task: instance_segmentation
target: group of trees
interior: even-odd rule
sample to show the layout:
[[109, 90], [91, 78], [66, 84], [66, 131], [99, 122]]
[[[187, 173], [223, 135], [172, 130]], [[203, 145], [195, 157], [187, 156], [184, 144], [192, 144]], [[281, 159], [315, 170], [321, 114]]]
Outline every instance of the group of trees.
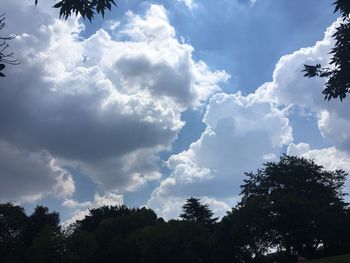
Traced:
[[307, 159], [284, 155], [279, 162], [270, 162], [255, 173], [247, 173], [242, 187], [241, 202], [219, 221], [206, 204], [202, 204], [198, 198], [188, 198], [178, 219], [166, 222], [150, 209], [144, 208], [129, 208], [125, 206], [103, 207], [91, 209], [89, 215], [64, 229], [60, 225], [58, 212], [49, 212], [48, 208], [38, 206], [31, 215], [27, 216], [22, 207], [8, 203], [0, 205], [0, 262], [43, 262], [48, 263], [53, 262], [86, 262], [165, 263], [180, 262], [189, 263], [200, 262], [205, 263], [271, 262], [275, 260], [282, 262], [292, 262], [298, 256], [313, 258], [323, 255], [332, 255], [350, 252], [350, 211], [348, 205], [344, 200], [343, 188], [347, 174], [343, 170], [329, 171]]

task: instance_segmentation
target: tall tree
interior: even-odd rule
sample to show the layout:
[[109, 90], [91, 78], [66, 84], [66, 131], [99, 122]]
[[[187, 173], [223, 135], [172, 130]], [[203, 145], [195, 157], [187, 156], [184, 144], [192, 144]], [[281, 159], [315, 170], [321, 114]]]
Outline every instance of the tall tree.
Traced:
[[218, 225], [216, 232], [216, 239], [218, 244], [220, 260], [217, 262], [260, 262], [260, 261], [273, 245], [273, 241], [271, 238], [271, 223], [267, 215], [269, 212], [267, 207], [262, 206], [258, 199], [250, 200], [244, 207], [234, 208], [224, 216], [222, 220]]
[[199, 199], [191, 197], [192, 198], [187, 199], [185, 204], [182, 206], [183, 212], [180, 216], [183, 220], [201, 223], [206, 223], [211, 224], [215, 222], [218, 218], [213, 218], [213, 212], [208, 208], [210, 207], [206, 204], [201, 204]]
[[24, 254], [23, 252], [24, 248], [24, 237], [25, 227], [28, 219], [22, 207], [14, 205], [10, 203], [6, 203], [4, 204], [0, 204], [0, 256], [1, 262], [7, 263], [8, 262], [22, 262]]
[[325, 95], [325, 99], [339, 98], [342, 101], [350, 91], [350, 0], [337, 0], [335, 3], [335, 12], [340, 11], [342, 21], [337, 28], [335, 33], [333, 36], [336, 42], [334, 47], [331, 52], [332, 56], [330, 63], [330, 67], [323, 67], [319, 64], [315, 65], [305, 65], [304, 70], [306, 72], [304, 76], [311, 77], [319, 76], [327, 78], [326, 86], [322, 93]]
[[[334, 246], [334, 238], [329, 236], [329, 233], [340, 235], [345, 235], [348, 239], [350, 234], [346, 232], [342, 232], [338, 225], [340, 221], [335, 219], [345, 218], [347, 211], [347, 205], [344, 200], [344, 194], [343, 189], [347, 175], [343, 170], [329, 171], [325, 170], [322, 166], [315, 164], [312, 160], [291, 156], [283, 155], [278, 162], [271, 162], [264, 164], [264, 168], [259, 170], [255, 173], [246, 173], [247, 178], [242, 186], [242, 201], [239, 203], [238, 210], [249, 210], [251, 206], [260, 207], [259, 221], [253, 221], [249, 229], [264, 229], [270, 239], [271, 244], [278, 245], [289, 254], [298, 253], [302, 253], [312, 257], [319, 245], [323, 244], [327, 250]], [[346, 229], [346, 221], [342, 221], [343, 231]], [[337, 245], [346, 245], [337, 243]], [[246, 224], [243, 219], [243, 224]]]
[[42, 206], [37, 206], [34, 211], [29, 217], [27, 221], [25, 236], [27, 246], [33, 242], [41, 233], [43, 230], [46, 234], [49, 232], [56, 235], [59, 235], [61, 230], [59, 212], [49, 212], [49, 208]]

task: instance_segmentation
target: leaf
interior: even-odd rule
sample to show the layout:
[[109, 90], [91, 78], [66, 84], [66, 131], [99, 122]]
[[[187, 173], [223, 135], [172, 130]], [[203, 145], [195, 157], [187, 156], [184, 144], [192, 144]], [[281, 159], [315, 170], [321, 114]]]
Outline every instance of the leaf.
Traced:
[[63, 3], [64, 2], [60, 2], [56, 3], [53, 7], [54, 8], [58, 8], [62, 7]]

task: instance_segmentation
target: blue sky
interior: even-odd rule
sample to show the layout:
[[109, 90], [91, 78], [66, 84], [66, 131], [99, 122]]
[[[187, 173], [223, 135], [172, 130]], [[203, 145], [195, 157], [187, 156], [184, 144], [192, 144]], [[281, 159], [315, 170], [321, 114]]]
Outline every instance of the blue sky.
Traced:
[[303, 78], [301, 71], [304, 63], [328, 63], [333, 41], [331, 36], [336, 27], [337, 14], [333, 14], [332, 1], [306, 0], [259, 0], [255, 1], [243, 0], [188, 0], [122, 1], [103, 19], [98, 17], [91, 23], [75, 17], [66, 21], [59, 20], [57, 12], [46, 3], [41, 3], [35, 8], [30, 0], [23, 3], [1, 0], [4, 11], [7, 15], [7, 31], [18, 34], [11, 47], [21, 61], [21, 65], [6, 68], [6, 78], [0, 80], [0, 177], [2, 181], [0, 200], [21, 203], [29, 212], [37, 204], [43, 204], [60, 212], [63, 221], [71, 222], [84, 216], [89, 208], [106, 205], [148, 206], [167, 219], [176, 218], [185, 199], [191, 196], [199, 197], [210, 206], [217, 215], [221, 216], [239, 200], [239, 188], [245, 171], [254, 171], [267, 161], [275, 161], [283, 153], [312, 158], [326, 168], [350, 170], [350, 138], [347, 133], [350, 123], [347, 100], [326, 102], [321, 94], [324, 80]]

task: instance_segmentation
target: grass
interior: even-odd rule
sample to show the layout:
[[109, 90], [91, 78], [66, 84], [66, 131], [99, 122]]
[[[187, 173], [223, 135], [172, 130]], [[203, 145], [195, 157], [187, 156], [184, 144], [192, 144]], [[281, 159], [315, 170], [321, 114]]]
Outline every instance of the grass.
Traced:
[[310, 261], [306, 261], [309, 263], [350, 263], [350, 254], [345, 254], [347, 255], [343, 255], [337, 256], [324, 258], [312, 260]]

